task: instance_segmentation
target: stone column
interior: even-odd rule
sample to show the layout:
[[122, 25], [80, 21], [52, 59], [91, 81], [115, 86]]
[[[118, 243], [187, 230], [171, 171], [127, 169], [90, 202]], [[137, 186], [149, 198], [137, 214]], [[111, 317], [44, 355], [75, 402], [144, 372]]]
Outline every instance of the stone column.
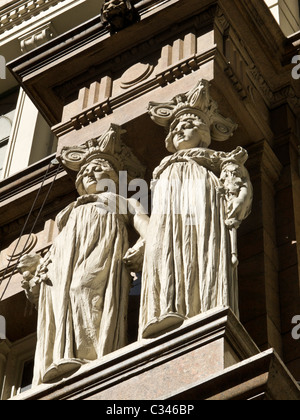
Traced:
[[249, 161], [247, 166], [249, 170], [254, 189], [254, 203], [252, 212], [246, 224], [240, 228], [239, 243], [240, 264], [239, 269], [239, 280], [241, 319], [247, 330], [262, 351], [272, 346], [282, 356], [282, 349], [278, 273], [278, 258], [276, 234], [275, 208], [276, 184], [280, 176], [282, 167], [271, 147], [265, 140], [248, 148]]
[[281, 316], [282, 320], [281, 325], [283, 345], [283, 352], [284, 360], [288, 367], [296, 378], [300, 379], [300, 348], [299, 343], [292, 338], [291, 330], [295, 326], [291, 324], [293, 316], [300, 315], [300, 284], [299, 280], [300, 276], [299, 268], [300, 254], [300, 216], [299, 212], [300, 198], [300, 171], [299, 148], [299, 139], [297, 122], [297, 118], [292, 107], [293, 103], [282, 105], [272, 112], [272, 124], [275, 135], [275, 151], [283, 167], [282, 174], [277, 187], [276, 206], [276, 218], [277, 238], [279, 261], [279, 274], [280, 296]]

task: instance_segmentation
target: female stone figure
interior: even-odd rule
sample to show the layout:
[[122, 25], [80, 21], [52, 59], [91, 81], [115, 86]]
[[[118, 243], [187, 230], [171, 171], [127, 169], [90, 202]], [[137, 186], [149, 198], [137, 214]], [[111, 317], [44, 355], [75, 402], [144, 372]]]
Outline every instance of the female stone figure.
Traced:
[[[120, 140], [120, 127], [112, 126], [108, 132], [99, 139], [93, 140], [81, 147], [64, 149], [61, 158], [64, 165], [78, 172], [76, 186], [80, 196], [78, 200], [71, 204], [58, 215], [57, 222], [60, 232], [49, 252], [37, 265], [36, 255], [24, 257], [20, 265], [24, 278], [23, 286], [27, 294], [38, 305], [38, 319], [37, 342], [34, 377], [34, 385], [50, 382], [76, 371], [82, 364], [95, 360], [126, 345], [127, 335], [127, 313], [128, 299], [131, 282], [129, 273], [122, 259], [129, 247], [128, 243], [127, 226], [132, 223], [143, 238], [148, 221], [144, 211], [136, 200], [127, 200], [117, 194], [118, 170], [127, 170], [129, 177], [140, 177], [144, 169], [131, 152]], [[100, 192], [103, 186], [111, 187], [109, 192]], [[30, 259], [35, 270], [30, 271]]]
[[164, 104], [150, 103], [150, 113], [155, 122], [170, 129], [166, 142], [167, 149], [174, 154], [164, 159], [154, 173], [154, 182], [153, 209], [147, 235], [144, 261], [139, 334], [141, 338], [152, 338], [179, 326], [187, 319], [219, 306], [230, 306], [237, 315], [238, 312], [236, 230], [244, 218], [249, 215], [252, 201], [252, 189], [248, 173], [244, 166], [247, 156], [246, 150], [239, 148], [231, 153], [217, 152], [208, 149], [212, 139], [222, 141], [228, 139], [236, 127], [231, 120], [223, 118], [218, 112], [216, 103], [210, 98], [208, 81], [201, 81], [188, 95], [179, 95], [171, 102]]

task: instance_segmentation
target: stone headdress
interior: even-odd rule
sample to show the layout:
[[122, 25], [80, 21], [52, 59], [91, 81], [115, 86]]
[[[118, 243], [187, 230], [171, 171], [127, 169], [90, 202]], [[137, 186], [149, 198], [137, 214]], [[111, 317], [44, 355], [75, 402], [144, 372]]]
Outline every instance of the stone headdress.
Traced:
[[[150, 102], [148, 110], [151, 117], [156, 123], [172, 131], [172, 126], [184, 115], [192, 115], [202, 120], [210, 131], [211, 139], [215, 141], [223, 141], [227, 140], [231, 137], [238, 126], [229, 118], [225, 118], [219, 113], [217, 103], [211, 98], [209, 90], [210, 84], [207, 80], [201, 80], [192, 90], [185, 94], [181, 94], [174, 97], [170, 102], [162, 103]], [[173, 151], [170, 145], [166, 144], [169, 151]]]
[[145, 168], [129, 148], [122, 142], [121, 137], [126, 131], [119, 126], [114, 124], [111, 124], [110, 128], [100, 137], [92, 139], [80, 146], [67, 147], [63, 148], [59, 158], [63, 166], [64, 166], [72, 171], [79, 172], [83, 166], [96, 159], [101, 159], [109, 162], [117, 173], [120, 171], [127, 171], [129, 181], [138, 178], [143, 178], [145, 172]]

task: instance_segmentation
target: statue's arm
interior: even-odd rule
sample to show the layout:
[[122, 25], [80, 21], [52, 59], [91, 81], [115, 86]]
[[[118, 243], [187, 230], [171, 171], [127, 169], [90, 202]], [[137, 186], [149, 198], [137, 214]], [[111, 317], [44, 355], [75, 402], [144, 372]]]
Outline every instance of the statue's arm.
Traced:
[[129, 199], [128, 202], [129, 213], [131, 214], [132, 218], [132, 222], [133, 226], [135, 229], [139, 234], [142, 240], [145, 240], [147, 236], [148, 227], [150, 219], [145, 209], [144, 208], [137, 200], [133, 199]]
[[144, 257], [145, 243], [147, 235], [150, 218], [146, 213], [145, 209], [135, 200], [129, 199], [129, 209], [132, 216], [132, 223], [136, 231], [139, 233], [140, 237], [136, 244], [131, 248], [127, 252], [123, 259], [129, 269], [133, 271], [138, 272], [142, 271]]

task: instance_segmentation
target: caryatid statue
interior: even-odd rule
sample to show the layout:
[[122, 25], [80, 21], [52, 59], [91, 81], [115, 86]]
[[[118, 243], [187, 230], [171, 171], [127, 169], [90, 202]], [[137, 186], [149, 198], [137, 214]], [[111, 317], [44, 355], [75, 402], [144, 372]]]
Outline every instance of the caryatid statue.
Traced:
[[[202, 79], [193, 90], [186, 94], [178, 95], [168, 103], [150, 103], [149, 112], [154, 122], [170, 130], [166, 139], [166, 148], [173, 154], [165, 158], [155, 170], [153, 176], [153, 186], [154, 190], [151, 216], [146, 243], [144, 260], [139, 332], [140, 338], [152, 338], [180, 326], [186, 320], [219, 306], [230, 306], [238, 316], [237, 241], [236, 230], [251, 211], [253, 191], [248, 172], [244, 165], [248, 157], [247, 152], [240, 147], [230, 153], [218, 152], [209, 149], [212, 140], [224, 141], [230, 138], [237, 127], [231, 120], [223, 117], [218, 111], [218, 106], [210, 95], [208, 82]], [[130, 261], [130, 250], [127, 257]]]
[[[56, 220], [60, 232], [47, 255], [42, 259], [36, 254], [24, 256], [18, 266], [24, 277], [23, 286], [28, 297], [38, 307], [37, 347], [36, 352], [33, 385], [55, 381], [76, 371], [84, 364], [96, 360], [109, 353], [121, 348], [127, 344], [127, 318], [128, 300], [131, 283], [130, 273], [126, 267], [123, 258], [129, 247], [127, 229], [129, 225], [133, 225], [142, 238], [145, 238], [148, 224], [148, 217], [145, 211], [135, 199], [128, 199], [118, 195], [119, 183], [119, 171], [127, 171], [128, 180], [143, 177], [144, 169], [132, 152], [121, 140], [122, 128], [113, 124], [105, 134], [78, 147], [70, 147], [62, 150], [61, 159], [64, 166], [77, 172], [76, 186], [80, 196], [77, 201], [72, 203], [59, 214]], [[136, 247], [142, 246], [142, 239]]]

